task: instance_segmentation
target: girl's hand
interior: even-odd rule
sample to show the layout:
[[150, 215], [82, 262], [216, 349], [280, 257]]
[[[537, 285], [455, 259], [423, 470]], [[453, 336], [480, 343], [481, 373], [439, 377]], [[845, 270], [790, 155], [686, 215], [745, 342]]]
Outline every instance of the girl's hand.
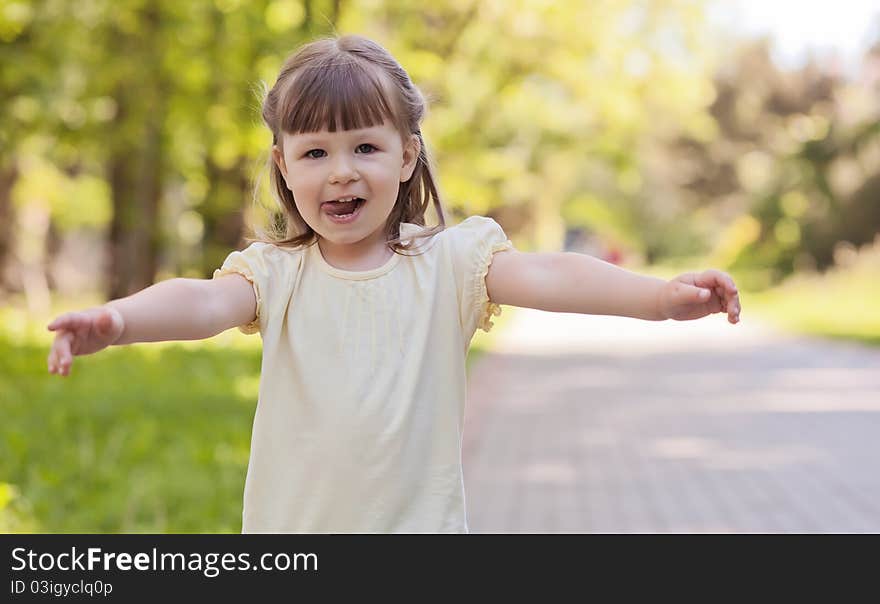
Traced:
[[701, 318], [713, 313], [724, 312], [728, 314], [728, 321], [732, 324], [738, 323], [741, 309], [738, 291], [732, 278], [720, 270], [710, 269], [699, 273], [688, 273], [681, 275], [666, 283], [661, 290], [658, 296], [659, 311], [663, 317], [681, 321]]
[[118, 310], [107, 306], [103, 306], [76, 312], [67, 313], [57, 318], [47, 326], [48, 330], [57, 332], [48, 357], [48, 372], [65, 376], [69, 374], [73, 356], [90, 354], [99, 351], [118, 340], [124, 329], [124, 320]]

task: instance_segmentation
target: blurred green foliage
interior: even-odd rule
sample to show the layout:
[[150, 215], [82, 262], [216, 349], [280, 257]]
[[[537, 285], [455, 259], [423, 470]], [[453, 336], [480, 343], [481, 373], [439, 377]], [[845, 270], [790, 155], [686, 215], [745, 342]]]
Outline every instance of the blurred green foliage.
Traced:
[[[384, 43], [409, 71], [432, 105], [424, 128], [453, 220], [475, 213], [496, 215], [522, 247], [558, 248], [563, 238], [562, 207], [584, 206], [568, 216], [577, 226], [601, 230], [613, 215], [618, 237], [639, 246], [637, 213], [638, 141], [657, 125], [652, 116], [659, 112], [688, 131], [700, 128], [712, 91], [706, 80], [708, 35], [702, 27], [702, 3], [696, 0], [654, 0], [639, 2], [442, 1], [416, 8], [405, 2], [365, 0], [141, 2], [31, 0], [7, 3], [0, 56], [5, 66], [0, 86], [10, 108], [0, 132], [0, 215], [8, 215], [10, 250], [0, 249], [0, 265], [13, 263], [2, 279], [5, 289], [25, 292], [30, 303], [56, 288], [66, 295], [83, 287], [67, 283], [58, 256], [69, 242], [86, 240], [108, 260], [90, 280], [113, 298], [135, 291], [158, 279], [174, 275], [206, 276], [238, 244], [246, 225], [270, 220], [274, 210], [264, 168], [271, 140], [258, 115], [263, 91], [272, 85], [285, 55], [319, 34], [358, 32]], [[584, 192], [592, 192], [592, 204], [579, 201]], [[43, 273], [40, 279], [25, 279], [23, 273]], [[251, 204], [255, 183], [258, 204]]]
[[[830, 266], [836, 242], [869, 243], [880, 224], [877, 198], [880, 181], [880, 119], [874, 79], [880, 51], [869, 51], [862, 80], [846, 79], [830, 65], [810, 64], [800, 70], [781, 70], [771, 62], [766, 46], [731, 41], [706, 27], [706, 0], [604, 0], [600, 2], [442, 1], [419, 7], [397, 0], [195, 0], [188, 2], [13, 0], [0, 9], [0, 87], [6, 106], [0, 131], [0, 284], [3, 290], [24, 291], [31, 306], [43, 305], [50, 291], [78, 293], [87, 281], [115, 298], [172, 275], [207, 276], [240, 241], [247, 226], [274, 219], [265, 169], [270, 138], [259, 117], [260, 101], [289, 51], [317, 36], [354, 31], [377, 39], [399, 59], [430, 100], [425, 130], [453, 221], [474, 213], [494, 215], [522, 249], [557, 249], [569, 232], [582, 231], [600, 243], [649, 260], [706, 253], [719, 268], [762, 268], [755, 285], [769, 286], [794, 271]], [[72, 241], [107, 260], [76, 282], [66, 278], [73, 269], [62, 258]]]
[[824, 270], [835, 264], [835, 250], [842, 242], [856, 247], [870, 245], [880, 229], [880, 108], [875, 100], [879, 81], [872, 71], [880, 74], [880, 42], [865, 55], [861, 79], [847, 78], [832, 65], [807, 64], [799, 70], [782, 71], [772, 63], [766, 42], [742, 46], [715, 77], [716, 98], [710, 109], [718, 133], [705, 141], [683, 136], [666, 144], [662, 165], [679, 167], [682, 189], [696, 220], [704, 222], [706, 242], [713, 242], [709, 261], [732, 270], [742, 269], [754, 277], [751, 287], [765, 288], [796, 272]]

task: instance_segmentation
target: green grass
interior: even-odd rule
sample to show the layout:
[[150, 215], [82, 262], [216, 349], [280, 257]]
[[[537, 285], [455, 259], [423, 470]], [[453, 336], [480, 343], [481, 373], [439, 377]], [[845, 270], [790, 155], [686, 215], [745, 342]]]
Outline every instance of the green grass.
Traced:
[[[23, 311], [8, 307], [0, 312], [0, 532], [92, 533], [147, 532], [235, 533], [240, 531], [242, 495], [248, 459], [253, 416], [258, 394], [261, 352], [259, 336], [245, 336], [232, 329], [208, 341], [112, 347], [95, 355], [76, 358], [69, 378], [47, 374], [46, 360], [52, 336], [43, 329], [48, 320], [29, 317]], [[468, 359], [469, 364], [482, 353], [494, 335], [478, 332]]]
[[0, 517], [5, 529], [44, 532], [239, 532], [241, 499], [258, 384], [260, 352], [254, 348], [205, 346], [199, 348], [151, 344], [112, 349], [91, 357], [77, 357], [71, 376], [64, 378], [46, 373], [47, 347], [16, 342], [0, 336], [0, 389], [4, 419], [0, 428], [0, 481], [6, 485], [0, 493]]
[[855, 341], [874, 346], [880, 346], [880, 271], [870, 275], [858, 270], [841, 270], [822, 276], [803, 276], [792, 279], [780, 286], [765, 292], [750, 294], [748, 298], [756, 313], [763, 318], [774, 322], [788, 331], [845, 340]]

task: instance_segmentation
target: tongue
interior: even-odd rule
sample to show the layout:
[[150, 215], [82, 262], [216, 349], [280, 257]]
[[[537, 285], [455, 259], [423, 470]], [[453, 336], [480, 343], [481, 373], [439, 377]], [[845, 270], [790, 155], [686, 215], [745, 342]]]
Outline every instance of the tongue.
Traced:
[[344, 202], [335, 201], [329, 202], [325, 204], [329, 212], [336, 215], [340, 215], [352, 213], [357, 208], [357, 200]]

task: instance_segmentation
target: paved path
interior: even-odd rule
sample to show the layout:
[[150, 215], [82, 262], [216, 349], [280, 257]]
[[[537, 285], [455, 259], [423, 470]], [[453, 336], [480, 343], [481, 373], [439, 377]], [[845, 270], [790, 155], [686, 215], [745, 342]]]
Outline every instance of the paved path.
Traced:
[[649, 322], [613, 317], [596, 317], [516, 309], [517, 314], [498, 336], [498, 351], [478, 358], [470, 374], [464, 453], [465, 479], [470, 532], [880, 532], [880, 351], [858, 345], [784, 336], [746, 316], [741, 324], [731, 327], [720, 314], [695, 322]]

